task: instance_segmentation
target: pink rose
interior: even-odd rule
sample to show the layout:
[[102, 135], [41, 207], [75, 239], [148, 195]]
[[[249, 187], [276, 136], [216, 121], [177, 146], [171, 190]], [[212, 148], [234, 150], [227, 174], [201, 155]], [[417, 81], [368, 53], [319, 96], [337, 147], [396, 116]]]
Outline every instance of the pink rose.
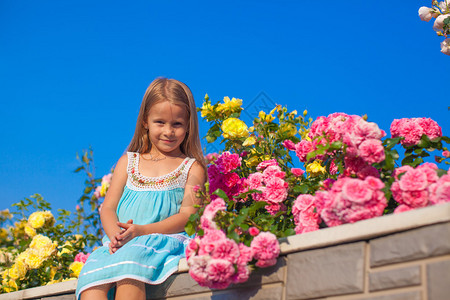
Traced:
[[358, 179], [349, 179], [344, 185], [342, 191], [342, 195], [347, 199], [356, 203], [358, 203], [362, 204], [366, 202], [372, 198], [372, 191], [367, 184], [367, 183]]
[[262, 198], [267, 202], [272, 203], [278, 203], [283, 201], [286, 200], [288, 194], [286, 185], [287, 183], [282, 179], [278, 177], [272, 177], [266, 183], [266, 187], [263, 192], [262, 194]]
[[204, 213], [203, 211], [203, 216], [212, 220], [217, 212], [220, 211], [225, 211], [226, 209], [226, 205], [225, 201], [221, 198], [217, 198], [213, 200], [205, 207]]
[[98, 199], [102, 198], [101, 197], [101, 186], [97, 186], [94, 192], [94, 196]]
[[253, 259], [252, 248], [245, 245], [242, 243], [240, 243], [239, 246], [239, 250], [240, 254], [238, 258], [237, 264], [240, 265], [245, 265]]
[[258, 164], [257, 169], [259, 171], [261, 171], [265, 169], [270, 166], [278, 166], [278, 162], [274, 159], [269, 159], [271, 160], [264, 161]]
[[385, 158], [384, 148], [382, 144], [381, 140], [373, 139], [369, 139], [362, 142], [359, 147], [360, 156], [367, 162], [370, 164], [382, 162]]
[[237, 270], [237, 271], [233, 277], [232, 279], [233, 283], [243, 283], [247, 281], [249, 277], [250, 273], [250, 271], [249, 267], [245, 264], [243, 265], [238, 265]]
[[301, 177], [304, 173], [305, 171], [299, 168], [291, 168], [291, 171], [293, 175], [297, 177]]
[[446, 150], [442, 152], [442, 156], [447, 157], [445, 158], [450, 158], [450, 151]]
[[197, 252], [199, 248], [200, 239], [197, 235], [195, 238], [191, 239], [190, 240], [186, 248], [185, 255], [186, 255], [186, 259], [188, 262], [190, 258], [196, 255]]
[[430, 198], [430, 202], [433, 204], [438, 204], [448, 202], [450, 202], [450, 176], [448, 173], [447, 175], [443, 175], [437, 182], [432, 184], [429, 186]]
[[279, 166], [269, 166], [265, 168], [263, 172], [263, 180], [267, 182], [267, 181], [272, 179], [273, 177], [277, 177], [282, 179], [285, 178], [285, 172], [283, 172]]
[[192, 256], [188, 261], [189, 269], [189, 273], [192, 278], [201, 286], [208, 286], [210, 285], [209, 276], [207, 270], [208, 264], [210, 259], [209, 256]]
[[212, 258], [223, 259], [228, 261], [234, 264], [235, 263], [237, 262], [239, 255], [239, 248], [237, 244], [232, 240], [227, 238], [228, 239], [223, 239], [217, 242], [214, 249], [211, 254]]
[[279, 256], [280, 250], [278, 241], [275, 235], [269, 232], [260, 232], [260, 234], [253, 239], [251, 243], [251, 247], [253, 256], [257, 261], [267, 262], [272, 263], [274, 259], [276, 264], [276, 258]]
[[235, 271], [234, 267], [232, 263], [224, 259], [210, 259], [207, 266], [206, 271], [208, 275], [208, 278], [211, 282], [210, 287], [213, 288], [223, 289], [229, 286], [231, 282], [231, 277], [234, 275]]
[[77, 262], [87, 263], [86, 262], [90, 254], [85, 254], [81, 252], [79, 252], [75, 257], [74, 261]]
[[424, 190], [420, 190], [422, 191], [404, 191], [402, 194], [402, 203], [414, 208], [424, 207], [428, 205], [428, 191]]
[[408, 206], [409, 205], [402, 204], [400, 205], [394, 210], [394, 214], [396, 214], [411, 210], [414, 209]]
[[301, 162], [306, 162], [306, 158], [309, 152], [310, 152], [314, 151], [314, 147], [312, 142], [311, 141], [303, 140], [301, 141], [295, 145], [295, 151], [297, 156]]
[[237, 168], [241, 165], [241, 162], [242, 158], [237, 154], [236, 153], [232, 154], [228, 151], [226, 151], [221, 154], [215, 162], [218, 167], [219, 171], [225, 174], [229, 173]]
[[259, 232], [260, 232], [258, 228], [254, 227], [250, 227], [249, 229], [249, 233], [251, 236], [255, 236], [259, 234]]
[[425, 189], [428, 184], [427, 177], [426, 173], [418, 169], [412, 169], [414, 170], [410, 170], [404, 174], [401, 178], [399, 182], [400, 188], [404, 191], [419, 191]]
[[249, 190], [256, 189], [257, 189], [262, 185], [263, 175], [262, 173], [256, 172], [249, 175], [247, 180], [246, 181]]
[[284, 142], [282, 143], [285, 148], [291, 151], [294, 151], [295, 150], [295, 146], [294, 142], [293, 142], [290, 140], [284, 140], [286, 141], [282, 141]]
[[225, 233], [220, 230], [213, 230], [215, 229], [210, 230], [206, 229], [204, 234], [200, 240], [200, 244], [199, 255], [209, 255], [215, 248], [215, 247], [219, 241], [227, 239]]

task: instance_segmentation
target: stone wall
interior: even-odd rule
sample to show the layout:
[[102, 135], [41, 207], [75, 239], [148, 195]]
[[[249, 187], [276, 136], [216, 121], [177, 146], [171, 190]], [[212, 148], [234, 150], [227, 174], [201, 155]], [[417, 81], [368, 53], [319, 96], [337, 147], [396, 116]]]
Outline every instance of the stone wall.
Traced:
[[[181, 262], [178, 273], [170, 277], [163, 285], [147, 287], [148, 299], [264, 299], [273, 300], [277, 299], [290, 300], [299, 299], [360, 300], [450, 300], [450, 204], [446, 204], [340, 226], [295, 236], [280, 240], [282, 253], [276, 266], [255, 271], [247, 283], [232, 286], [225, 290], [211, 290], [200, 286], [189, 277], [185, 260]], [[0, 295], [0, 299], [74, 299], [75, 281]]]

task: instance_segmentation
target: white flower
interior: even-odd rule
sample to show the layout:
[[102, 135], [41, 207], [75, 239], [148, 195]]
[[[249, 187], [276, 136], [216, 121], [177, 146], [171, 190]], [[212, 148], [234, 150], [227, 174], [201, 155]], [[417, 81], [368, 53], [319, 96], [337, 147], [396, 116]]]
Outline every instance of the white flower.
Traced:
[[447, 1], [441, 1], [438, 6], [442, 13], [444, 14], [449, 12], [450, 6], [450, 0], [445, 0]]
[[450, 14], [445, 14], [447, 15], [439, 15], [436, 19], [434, 23], [433, 28], [435, 31], [439, 31], [443, 30], [444, 22], [445, 19], [449, 17], [450, 17]]
[[420, 6], [418, 13], [421, 20], [424, 21], [428, 22], [429, 21], [432, 19], [432, 12], [434, 12], [435, 11], [431, 8], [427, 8], [429, 7], [422, 6], [421, 8]]
[[447, 55], [450, 55], [450, 38], [445, 39], [442, 43], [441, 41], [441, 52]]

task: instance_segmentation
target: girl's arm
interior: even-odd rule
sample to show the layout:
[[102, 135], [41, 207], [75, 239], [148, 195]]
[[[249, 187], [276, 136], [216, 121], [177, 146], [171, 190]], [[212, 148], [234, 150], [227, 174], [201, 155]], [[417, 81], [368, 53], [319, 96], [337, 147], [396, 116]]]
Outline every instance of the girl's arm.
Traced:
[[118, 220], [117, 214], [116, 212], [118, 204], [123, 192], [124, 187], [126, 183], [127, 177], [127, 168], [128, 160], [127, 155], [123, 155], [119, 160], [115, 168], [109, 188], [105, 197], [102, 207], [100, 215], [103, 228], [106, 234], [110, 240], [113, 246], [116, 242], [116, 235], [120, 234], [122, 230], [117, 224]]
[[188, 178], [186, 183], [184, 196], [179, 213], [169, 217], [159, 222], [143, 225], [121, 223], [117, 222], [119, 226], [126, 230], [123, 233], [117, 236], [118, 244], [122, 245], [137, 236], [155, 233], [169, 234], [182, 232], [190, 216], [198, 210], [193, 206], [196, 204], [200, 204], [201, 199], [198, 199], [194, 191], [194, 187], [197, 186], [203, 187], [206, 180], [203, 168], [196, 161], [192, 166], [189, 172]]

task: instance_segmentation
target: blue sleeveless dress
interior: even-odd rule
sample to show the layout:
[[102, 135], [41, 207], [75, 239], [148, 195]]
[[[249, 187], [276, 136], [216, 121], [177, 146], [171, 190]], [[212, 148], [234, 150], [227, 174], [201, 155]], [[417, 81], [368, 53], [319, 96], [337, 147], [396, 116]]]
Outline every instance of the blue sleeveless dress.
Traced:
[[[133, 279], [150, 284], [159, 284], [163, 282], [178, 269], [179, 259], [185, 256], [185, 250], [190, 238], [186, 232], [175, 234], [153, 234], [136, 237], [117, 250], [114, 254], [109, 254], [109, 238], [105, 235], [102, 240], [103, 245], [92, 252], [82, 269], [79, 275], [76, 294], [78, 300], [80, 293], [88, 288], [104, 284], [117, 282], [123, 279]], [[127, 182], [117, 208], [118, 221], [125, 223], [131, 218], [134, 224], [148, 224], [160, 221], [179, 212], [184, 194], [184, 190], [189, 170], [195, 159], [187, 158], [173, 171], [163, 176], [155, 177], [146, 177], [139, 173], [139, 153], [128, 152]]]

